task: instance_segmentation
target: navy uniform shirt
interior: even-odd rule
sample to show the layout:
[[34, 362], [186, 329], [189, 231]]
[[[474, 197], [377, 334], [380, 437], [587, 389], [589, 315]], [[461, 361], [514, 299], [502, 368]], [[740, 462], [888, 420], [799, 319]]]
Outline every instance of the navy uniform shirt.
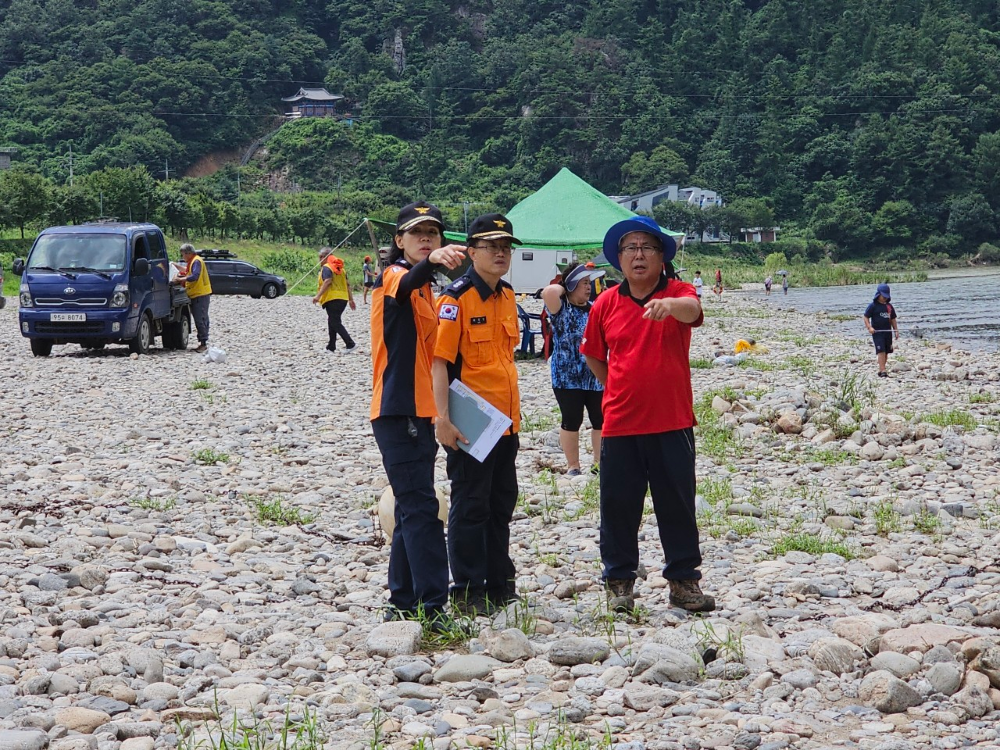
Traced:
[[873, 328], [877, 331], [888, 331], [892, 329], [891, 321], [897, 317], [893, 307], [890, 303], [880, 303], [874, 300], [867, 308], [863, 316], [868, 318]]

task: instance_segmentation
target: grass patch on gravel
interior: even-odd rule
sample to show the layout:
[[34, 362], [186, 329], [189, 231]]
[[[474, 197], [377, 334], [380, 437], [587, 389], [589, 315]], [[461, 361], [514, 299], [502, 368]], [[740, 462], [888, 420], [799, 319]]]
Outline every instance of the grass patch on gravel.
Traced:
[[711, 369], [713, 361], [712, 357], [698, 357], [689, 359], [689, 365], [691, 369]]
[[[301, 715], [292, 715], [292, 702], [288, 702], [281, 726], [276, 726], [269, 721], [251, 714], [249, 719], [243, 718], [248, 715], [234, 710], [231, 722], [228, 718], [224, 724], [220, 719], [207, 726], [207, 737], [198, 735], [193, 732], [191, 725], [177, 722], [176, 731], [178, 737], [177, 750], [322, 750], [327, 740], [320, 730], [317, 715], [303, 704]], [[215, 712], [219, 715], [219, 706], [216, 702]]]
[[819, 556], [828, 553], [837, 554], [849, 561], [857, 556], [842, 539], [825, 538], [815, 534], [800, 531], [786, 534], [776, 540], [772, 546], [773, 557], [780, 557], [792, 551], [800, 551]]
[[553, 411], [547, 412], [534, 412], [526, 415], [522, 415], [521, 424], [521, 431], [530, 433], [541, 432], [546, 432], [554, 427], [557, 423], [557, 419]]
[[912, 521], [914, 529], [922, 534], [934, 535], [940, 532], [942, 525], [941, 519], [936, 515], [927, 509], [923, 509], [912, 516]]
[[849, 465], [857, 463], [858, 458], [855, 454], [841, 449], [831, 448], [820, 448], [810, 450], [806, 452], [806, 461], [820, 463], [826, 466], [833, 466], [845, 464]]
[[730, 457], [739, 458], [743, 456], [743, 446], [733, 430], [723, 424], [720, 416], [712, 408], [712, 400], [717, 395], [730, 402], [734, 401], [739, 395], [729, 387], [719, 390], [706, 392], [695, 404], [695, 413], [698, 424], [696, 428], [698, 451], [719, 461]]
[[877, 534], [881, 536], [887, 536], [891, 533], [900, 531], [902, 527], [902, 517], [896, 509], [891, 501], [882, 501], [875, 506], [873, 512], [873, 517], [875, 522]]
[[698, 529], [713, 539], [719, 539], [732, 532], [742, 538], [750, 537], [760, 532], [762, 528], [760, 520], [752, 516], [730, 515], [724, 511], [720, 512], [705, 512], [698, 515]]
[[697, 490], [708, 503], [713, 506], [720, 506], [724, 507], [729, 505], [733, 499], [733, 492], [731, 482], [728, 478], [719, 479], [705, 478], [698, 482]]
[[222, 452], [218, 452], [210, 448], [205, 448], [192, 453], [194, 460], [198, 463], [209, 465], [213, 465], [221, 463], [229, 463], [231, 457], [227, 454]]
[[154, 498], [144, 497], [129, 499], [128, 504], [132, 507], [134, 507], [152, 511], [163, 512], [174, 509], [177, 503], [175, 498], [166, 498], [162, 500]]
[[937, 425], [941, 427], [954, 426], [960, 426], [968, 430], [974, 430], [978, 425], [977, 419], [968, 411], [961, 409], [952, 409], [933, 412], [923, 415], [922, 421]]
[[992, 393], [985, 392], [980, 393], [974, 393], [969, 395], [968, 399], [970, 404], [988, 404], [993, 403], [995, 399]]
[[245, 497], [245, 501], [253, 512], [256, 519], [259, 523], [283, 526], [302, 525], [310, 523], [315, 520], [315, 516], [305, 513], [292, 506], [285, 505], [283, 499], [279, 496], [270, 501], [258, 495], [250, 495]]
[[205, 390], [209, 389], [213, 386], [210, 381], [203, 379], [196, 379], [191, 384], [191, 390]]

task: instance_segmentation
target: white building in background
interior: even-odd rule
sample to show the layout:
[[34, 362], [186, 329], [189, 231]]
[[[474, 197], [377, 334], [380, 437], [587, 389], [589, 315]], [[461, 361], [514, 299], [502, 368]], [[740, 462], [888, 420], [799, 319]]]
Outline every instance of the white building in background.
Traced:
[[[629, 196], [609, 196], [611, 200], [635, 212], [642, 212], [651, 214], [655, 206], [664, 201], [682, 202], [703, 209], [713, 206], [723, 206], [722, 197], [715, 191], [694, 186], [682, 188], [675, 184], [661, 186], [653, 190]], [[704, 242], [716, 242], [725, 239], [716, 231], [704, 233], [700, 240]], [[689, 241], [698, 239], [696, 235], [690, 234], [685, 238]]]

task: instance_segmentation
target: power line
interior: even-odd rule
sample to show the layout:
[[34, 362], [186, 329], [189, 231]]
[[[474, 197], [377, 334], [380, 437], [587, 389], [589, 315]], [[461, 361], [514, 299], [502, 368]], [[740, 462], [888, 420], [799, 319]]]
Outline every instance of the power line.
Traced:
[[[912, 94], [851, 93], [836, 91], [795, 92], [785, 91], [776, 94], [771, 88], [765, 91], [696, 93], [660, 91], [661, 95], [667, 98], [693, 98], [748, 99], [775, 96], [782, 98], [808, 98], [831, 97], [838, 99], [863, 99], [892, 100], [930, 98], [938, 96], [949, 96], [976, 99], [985, 99], [997, 96], [997, 92], [977, 93], [935, 92], [928, 95]], [[306, 86], [323, 86], [324, 82], [311, 79], [271, 78], [226, 75], [216, 70], [208, 71], [184, 71], [184, 79], [211, 78], [220, 80], [252, 82], [258, 84], [271, 83], [285, 83]], [[521, 94], [563, 96], [571, 95], [586, 96], [606, 95], [607, 89], [588, 91], [577, 88], [554, 89], [535, 88], [517, 92]], [[458, 91], [500, 93], [497, 86], [434, 86], [412, 81], [412, 88], [433, 91]], [[11, 64], [19, 66], [8, 73], [24, 68], [40, 67], [59, 62], [55, 59], [37, 63], [26, 63], [22, 61], [0, 59], [0, 64]], [[129, 62], [139, 65], [146, 65], [153, 61], [164, 60], [168, 62], [193, 62], [186, 59], [151, 58], [143, 61], [127, 58]], [[724, 75], [739, 71], [726, 71]]]

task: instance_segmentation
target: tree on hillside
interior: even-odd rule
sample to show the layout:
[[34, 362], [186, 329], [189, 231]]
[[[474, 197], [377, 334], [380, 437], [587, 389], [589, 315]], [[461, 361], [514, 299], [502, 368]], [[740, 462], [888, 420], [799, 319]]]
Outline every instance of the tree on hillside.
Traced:
[[694, 231], [701, 209], [679, 201], [662, 201], [653, 208], [653, 217], [660, 226], [676, 231], [681, 231], [687, 234]]
[[49, 183], [42, 176], [19, 170], [0, 171], [0, 224], [19, 228], [21, 237], [23, 240], [25, 226], [43, 218], [49, 209]]
[[963, 239], [975, 245], [991, 239], [995, 239], [997, 231], [997, 222], [996, 213], [982, 194], [970, 193], [955, 198], [950, 202], [947, 226], [947, 232], [959, 236]]
[[633, 194], [653, 189], [669, 183], [684, 184], [689, 176], [687, 165], [682, 157], [668, 146], [658, 146], [647, 156], [645, 152], [635, 152], [621, 168], [624, 188], [628, 193]]
[[154, 181], [144, 167], [119, 168], [110, 167], [87, 175], [80, 181], [99, 202], [103, 209], [103, 217], [113, 216], [122, 221], [146, 221], [156, 207], [155, 200]]

